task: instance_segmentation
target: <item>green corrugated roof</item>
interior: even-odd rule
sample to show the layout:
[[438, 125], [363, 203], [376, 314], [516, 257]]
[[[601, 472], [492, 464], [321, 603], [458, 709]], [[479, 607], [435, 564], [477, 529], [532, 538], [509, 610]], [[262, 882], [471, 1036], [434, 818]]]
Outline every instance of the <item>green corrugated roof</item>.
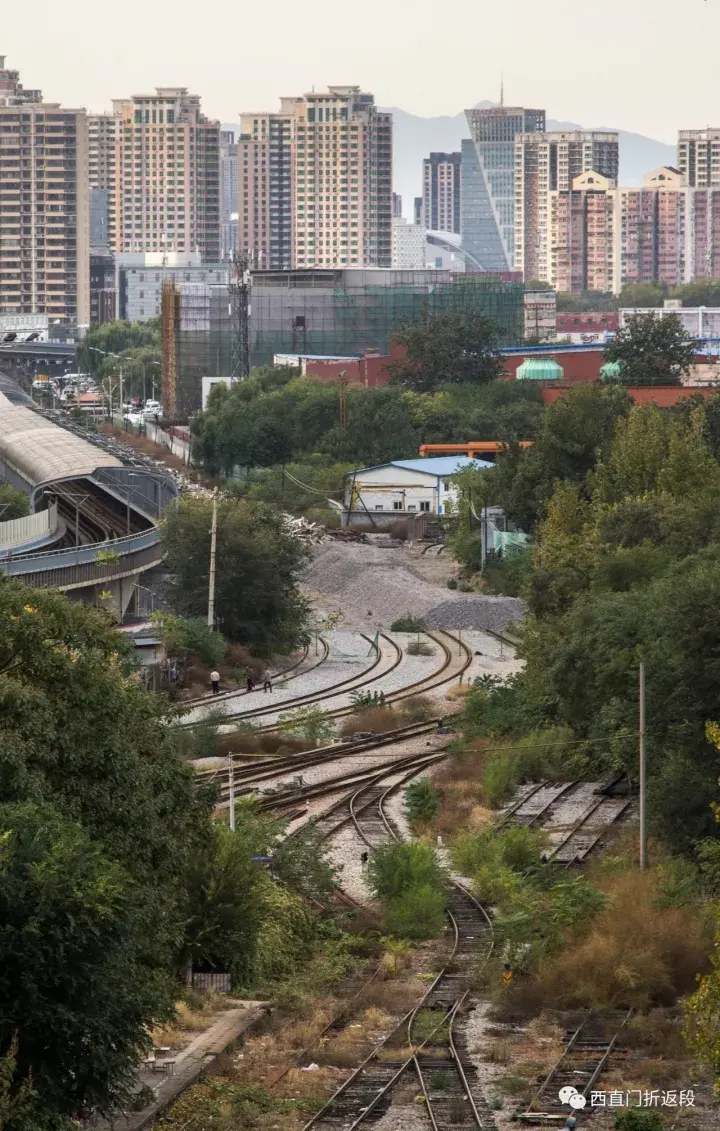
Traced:
[[611, 361], [605, 363], [600, 370], [600, 377], [603, 382], [611, 383], [621, 376], [622, 372], [622, 364], [618, 361]]
[[561, 380], [563, 376], [563, 369], [556, 361], [549, 357], [541, 358], [526, 358], [516, 372], [516, 379], [521, 380], [525, 379], [551, 381]]

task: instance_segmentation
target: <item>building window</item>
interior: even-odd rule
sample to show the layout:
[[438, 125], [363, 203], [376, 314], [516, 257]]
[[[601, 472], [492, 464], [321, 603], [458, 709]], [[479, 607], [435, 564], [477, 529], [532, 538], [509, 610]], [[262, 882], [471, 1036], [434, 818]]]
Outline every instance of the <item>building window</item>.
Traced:
[[420, 511], [426, 511], [426, 512], [430, 510], [430, 501], [420, 501], [419, 506]]
[[375, 511], [383, 511], [384, 509], [383, 505], [375, 505], [375, 508], [374, 506]]
[[396, 510], [400, 511], [403, 509], [403, 505], [402, 501], [394, 501], [393, 504], [393, 509]]

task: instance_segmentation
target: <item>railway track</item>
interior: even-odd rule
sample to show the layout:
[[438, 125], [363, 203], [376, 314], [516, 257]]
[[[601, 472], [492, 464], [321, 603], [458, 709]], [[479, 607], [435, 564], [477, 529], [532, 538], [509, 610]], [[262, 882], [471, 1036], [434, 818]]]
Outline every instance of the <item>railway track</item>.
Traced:
[[601, 796], [581, 816], [571, 829], [558, 841], [553, 845], [547, 857], [550, 861], [568, 868], [576, 864], [583, 863], [590, 853], [608, 831], [626, 812], [632, 803], [630, 799], [621, 797]]
[[[269, 677], [274, 685], [283, 685], [291, 679], [304, 675], [314, 670], [327, 660], [330, 649], [324, 638], [318, 638], [322, 648], [319, 659], [305, 668], [301, 668], [309, 656], [309, 645], [305, 645], [298, 659], [294, 660], [288, 667], [278, 670]], [[248, 695], [253, 693], [241, 688], [237, 688], [214, 695], [207, 693], [182, 702], [182, 707], [190, 709], [205, 706], [211, 707], [219, 702]]]
[[[390, 638], [380, 634], [392, 647], [392, 661], [389, 666], [378, 672], [383, 657], [381, 652], [367, 669], [318, 691], [294, 697], [281, 703], [269, 704], [253, 710], [227, 712], [225, 718], [229, 723], [234, 720], [253, 721], [283, 711], [314, 705], [356, 691], [361, 691], [369, 688], [395, 671], [403, 660], [402, 649]], [[441, 650], [443, 658], [441, 666], [429, 675], [397, 689], [385, 693], [385, 705], [393, 706], [407, 699], [436, 689], [463, 674], [472, 663], [472, 652], [465, 643], [448, 632], [437, 632], [428, 634]], [[359, 709], [353, 704], [344, 704], [335, 708], [329, 707], [327, 714], [333, 718], [340, 718], [354, 713]], [[269, 723], [258, 728], [261, 732], [271, 732], [277, 729], [277, 723]], [[197, 726], [197, 720], [179, 720], [178, 725], [185, 727]]]
[[[283, 711], [309, 705], [349, 691], [361, 689], [377, 679], [377, 668], [383, 663], [383, 651], [379, 648], [372, 663], [362, 671], [321, 689], [317, 692], [308, 693], [290, 698], [279, 703], [269, 704], [255, 709], [225, 712], [225, 719], [228, 723], [234, 720], [252, 720]], [[387, 675], [397, 667], [402, 660], [402, 651], [395, 642], [381, 634], [390, 645], [392, 661], [389, 667], [380, 674]], [[181, 720], [178, 725], [188, 727], [196, 726], [197, 720]], [[237, 697], [244, 693], [238, 691]], [[368, 643], [373, 644], [367, 636]], [[200, 705], [206, 705], [204, 700]], [[272, 726], [265, 729], [274, 729]], [[232, 698], [231, 694], [226, 699]]]
[[[459, 1022], [469, 1003], [469, 984], [477, 959], [488, 958], [493, 948], [492, 923], [485, 909], [459, 883], [449, 884], [447, 913], [453, 943], [446, 963], [415, 1007], [371, 1054], [354, 1071], [318, 1113], [306, 1125], [303, 1131], [346, 1131], [379, 1118], [392, 1102], [392, 1092], [401, 1080], [415, 1076], [424, 1097], [429, 1126], [435, 1131], [489, 1128], [495, 1125], [491, 1111], [478, 1091], [475, 1067], [470, 1060]], [[411, 756], [370, 775], [312, 823], [323, 841], [330, 839], [351, 822], [364, 844], [373, 849], [389, 838], [400, 839], [400, 834], [385, 807], [389, 798], [420, 772], [445, 756], [443, 751]]]
[[614, 1051], [620, 1053], [623, 1031], [634, 1011], [630, 1009], [603, 1014], [588, 1014], [582, 1018], [576, 1028], [564, 1032], [565, 1046], [561, 1055], [526, 1108], [518, 1117], [528, 1122], [539, 1121], [541, 1116], [567, 1115], [569, 1108], [560, 1101], [559, 1090], [566, 1086], [572, 1086], [587, 1099]]

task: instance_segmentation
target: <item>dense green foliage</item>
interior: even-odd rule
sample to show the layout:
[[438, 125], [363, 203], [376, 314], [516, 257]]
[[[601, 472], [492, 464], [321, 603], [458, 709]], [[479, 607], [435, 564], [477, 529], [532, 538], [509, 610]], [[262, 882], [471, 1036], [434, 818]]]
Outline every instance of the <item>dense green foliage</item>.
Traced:
[[[297, 587], [297, 574], [307, 558], [306, 546], [287, 532], [280, 512], [264, 504], [221, 498], [217, 506], [216, 586], [215, 591], [216, 624], [229, 641], [246, 645], [259, 655], [292, 649], [301, 639], [306, 615], [306, 604]], [[207, 615], [212, 515], [212, 499], [197, 496], [179, 499], [166, 510], [163, 525], [163, 535], [171, 577], [170, 598], [174, 610], [183, 617], [199, 618]]]
[[433, 820], [438, 811], [438, 795], [431, 785], [427, 777], [423, 777], [417, 781], [409, 783], [404, 792], [404, 808], [408, 819], [412, 822], [427, 822]]
[[545, 409], [534, 445], [526, 450], [514, 445], [498, 458], [495, 467], [489, 470], [466, 469], [456, 476], [461, 495], [453, 528], [453, 536], [468, 530], [472, 505], [478, 514], [483, 505], [501, 505], [510, 519], [521, 529], [530, 532], [544, 513], [558, 481], [580, 485], [586, 492], [589, 488], [589, 476], [613, 438], [617, 421], [631, 410], [632, 400], [624, 389], [593, 384], [582, 384], [570, 389], [566, 395]]
[[[281, 841], [282, 826], [239, 804], [235, 834], [211, 819], [213, 798], [178, 757], [179, 737], [162, 698], [144, 691], [132, 668], [128, 641], [111, 629], [102, 613], [54, 593], [34, 590], [2, 578], [0, 585], [0, 994], [0, 1122], [5, 1131], [67, 1131], [69, 1120], [91, 1109], [108, 1114], [127, 1104], [139, 1056], [149, 1046], [151, 1029], [173, 1017], [180, 981], [189, 961], [231, 970], [237, 988], [252, 988], [295, 975], [318, 942], [318, 927], [303, 897], [322, 898], [332, 888], [333, 870], [313, 834]], [[276, 880], [252, 856], [276, 856]], [[191, 640], [205, 636], [189, 625]]]
[[0, 522], [8, 521], [29, 515], [29, 499], [26, 493], [6, 483], [0, 483]]
[[146, 1040], [145, 1027], [172, 1012], [178, 944], [182, 936], [184, 876], [189, 859], [208, 834], [208, 806], [194, 789], [191, 773], [179, 764], [161, 701], [144, 692], [122, 662], [126, 643], [108, 628], [102, 614], [56, 594], [30, 590], [14, 581], [0, 580], [0, 835], [3, 844], [0, 891], [4, 967], [0, 982], [0, 1055], [18, 1033], [16, 1081], [31, 1079], [45, 1110], [72, 1113], [85, 1101], [106, 1109], [122, 1099], [137, 1049]]
[[[524, 590], [530, 608], [521, 650], [526, 660], [525, 671], [504, 687], [477, 686], [465, 705], [465, 726], [468, 734], [512, 736], [524, 740], [550, 728], [562, 728], [564, 737], [551, 739], [559, 751], [567, 742], [587, 760], [588, 772], [598, 776], [623, 770], [635, 779], [637, 759], [638, 665], [642, 659], [646, 666], [648, 728], [648, 797], [654, 830], [673, 848], [689, 852], [700, 837], [717, 835], [710, 807], [720, 769], [719, 750], [705, 738], [705, 721], [717, 717], [720, 641], [720, 466], [714, 454], [713, 425], [717, 408], [712, 397], [706, 407], [699, 403], [678, 412], [664, 412], [650, 405], [618, 413], [601, 446], [585, 460], [585, 474], [560, 476], [543, 507], [545, 516], [538, 526], [531, 573]], [[508, 756], [502, 771], [510, 784], [518, 778], [517, 758]], [[601, 402], [624, 393], [610, 389], [595, 391]], [[534, 449], [519, 457], [519, 464], [535, 460]], [[527, 481], [521, 467], [517, 481]]]
[[604, 356], [607, 362], [619, 363], [620, 371], [615, 383], [631, 386], [654, 385], [679, 385], [683, 376], [688, 374], [693, 363], [696, 350], [695, 343], [685, 332], [678, 316], [673, 313], [660, 319], [649, 313], [632, 316], [604, 348]]
[[180, 618], [166, 612], [152, 613], [151, 620], [157, 625], [169, 658], [185, 658], [189, 654], [197, 655], [201, 662], [207, 667], [212, 668], [217, 666], [225, 655], [227, 643], [222, 634], [215, 631], [201, 617], [186, 619]]
[[396, 936], [418, 939], [433, 937], [442, 930], [445, 901], [445, 873], [433, 849], [428, 845], [416, 842], [398, 842], [390, 841], [380, 845], [372, 852], [369, 863], [368, 879], [372, 891], [383, 904], [389, 930]]
[[[292, 500], [296, 489], [289, 474], [325, 494], [337, 495], [342, 485], [338, 464], [356, 467], [416, 455], [419, 443], [479, 439], [517, 440], [534, 438], [543, 409], [537, 389], [521, 383], [494, 381], [479, 384], [443, 385], [432, 391], [418, 394], [398, 386], [370, 389], [352, 385], [346, 389], [346, 426], [340, 424], [341, 390], [338, 384], [295, 378], [275, 387], [257, 376], [228, 388], [219, 384], [213, 389], [206, 411], [193, 417], [194, 457], [210, 473], [232, 475], [236, 468], [266, 468], [286, 463], [284, 482], [281, 468], [268, 476], [250, 479], [250, 489], [279, 490]], [[308, 478], [307, 467], [314, 468], [319, 476], [324, 465], [329, 477], [319, 482]], [[292, 467], [293, 462], [302, 465], [296, 474]]]
[[[78, 364], [82, 371], [93, 374], [99, 379], [118, 375], [122, 369], [124, 396], [152, 396], [153, 382], [157, 393], [160, 381], [161, 359], [159, 319], [153, 319], [145, 323], [131, 323], [120, 320], [90, 327], [78, 347]], [[118, 356], [102, 356], [111, 353]]]
[[502, 360], [497, 349], [499, 338], [499, 327], [493, 320], [474, 312], [461, 311], [432, 315], [424, 321], [408, 323], [394, 334], [393, 343], [405, 347], [405, 358], [393, 364], [393, 383], [420, 393], [431, 392], [444, 385], [488, 382], [496, 379], [502, 371]]

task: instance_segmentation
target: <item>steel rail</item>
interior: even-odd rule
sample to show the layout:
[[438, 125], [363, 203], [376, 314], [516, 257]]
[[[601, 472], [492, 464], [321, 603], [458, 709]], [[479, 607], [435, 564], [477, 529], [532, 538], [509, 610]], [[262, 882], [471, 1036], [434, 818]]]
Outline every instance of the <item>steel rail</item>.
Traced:
[[[317, 692], [300, 695], [279, 703], [247, 711], [229, 712], [224, 716], [227, 721], [257, 718], [263, 715], [276, 713], [280, 710], [290, 709], [320, 701], [346, 691], [353, 690], [373, 681], [366, 678], [382, 663], [383, 653], [378, 649], [377, 654], [371, 664], [361, 672], [348, 677]], [[384, 637], [389, 641], [396, 653], [395, 660], [391, 666], [383, 675], [388, 674], [398, 666], [402, 659], [402, 653], [397, 644], [388, 637]], [[197, 720], [185, 722], [180, 720], [178, 725], [188, 728], [199, 724]], [[272, 725], [264, 729], [270, 730], [276, 728]]]

